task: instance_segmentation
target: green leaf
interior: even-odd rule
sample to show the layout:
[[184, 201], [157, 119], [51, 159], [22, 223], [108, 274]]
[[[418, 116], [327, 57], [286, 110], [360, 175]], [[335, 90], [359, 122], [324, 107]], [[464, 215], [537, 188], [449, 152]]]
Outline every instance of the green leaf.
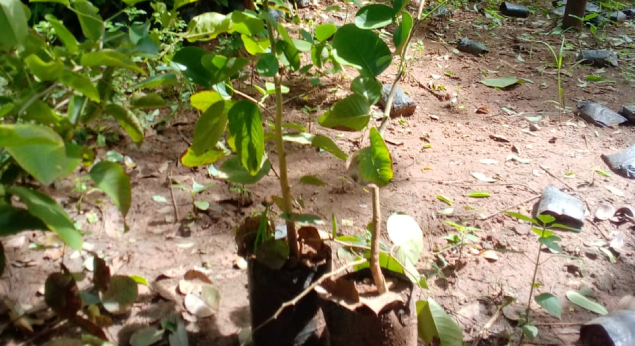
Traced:
[[95, 86], [90, 80], [90, 79], [76, 72], [66, 71], [59, 79], [60, 82], [70, 88], [82, 94], [87, 97], [91, 100], [95, 102], [100, 102], [100, 97], [98, 89]]
[[299, 182], [303, 184], [315, 186], [324, 186], [328, 185], [327, 183], [314, 176], [310, 175], [305, 175], [300, 178]]
[[0, 205], [0, 236], [5, 236], [19, 233], [19, 232], [27, 230], [46, 230], [47, 226], [38, 218], [34, 216], [27, 210], [20, 208], [16, 208], [10, 205]]
[[532, 227], [531, 230], [539, 236], [539, 237], [544, 238], [548, 237], [553, 236], [554, 232], [549, 230], [543, 230], [542, 228]]
[[108, 290], [99, 294], [104, 309], [113, 314], [122, 314], [127, 312], [133, 305], [138, 295], [138, 289], [137, 284], [134, 280], [127, 276], [120, 276], [116, 275], [111, 278]]
[[494, 78], [490, 79], [484, 79], [479, 82], [487, 86], [492, 87], [503, 89], [511, 86], [516, 84], [520, 84], [524, 83], [524, 80], [516, 77], [507, 76], [507, 77]]
[[488, 192], [484, 191], [471, 191], [468, 195], [468, 197], [475, 198], [487, 198], [491, 196], [492, 195]]
[[228, 58], [222, 55], [216, 55], [206, 54], [201, 57], [201, 65], [210, 72], [208, 83], [212, 85], [227, 81], [231, 77], [243, 69], [250, 62], [246, 58], [236, 57]]
[[316, 27], [315, 32], [315, 36], [317, 40], [323, 42], [327, 40], [333, 36], [336, 33], [337, 29], [336, 25], [331, 23], [327, 23], [329, 24], [321, 24]]
[[444, 309], [430, 297], [426, 300], [416, 301], [418, 328], [419, 336], [427, 343], [431, 343], [435, 337], [441, 341], [441, 345], [446, 346], [462, 346], [463, 344], [461, 329], [444, 310]]
[[324, 114], [318, 119], [319, 124], [325, 127], [332, 128], [344, 131], [358, 131], [364, 129], [367, 125], [370, 119], [370, 107], [368, 99], [365, 97], [357, 94], [353, 94], [337, 102]]
[[59, 115], [55, 112], [44, 102], [40, 100], [37, 100], [27, 108], [26, 113], [22, 116], [22, 120], [29, 121], [33, 121], [39, 123], [43, 125], [47, 125], [51, 126], [59, 124], [62, 119]]
[[174, 55], [172, 61], [182, 73], [189, 81], [209, 89], [214, 85], [210, 82], [212, 76], [211, 72], [202, 65], [202, 58], [209, 53], [198, 47], [189, 46], [181, 49]]
[[148, 78], [140, 82], [132, 87], [133, 91], [142, 88], [149, 88], [164, 87], [174, 85], [178, 83], [178, 80], [175, 74], [170, 72], [171, 73], [158, 74]]
[[237, 154], [240, 159], [243, 166], [248, 170], [251, 175], [255, 175], [259, 172], [264, 154], [264, 131], [262, 125], [260, 110], [257, 105], [245, 100], [240, 100], [229, 110], [228, 117], [228, 124], [229, 130], [234, 140]]
[[504, 211], [507, 215], [511, 216], [520, 220], [526, 221], [531, 223], [533, 224], [537, 224], [537, 221], [529, 216], [524, 215], [519, 213], [508, 211]]
[[282, 268], [286, 262], [289, 256], [289, 248], [287, 242], [283, 240], [270, 239], [264, 242], [259, 245], [256, 251], [256, 260], [272, 269], [277, 270]]
[[223, 101], [224, 99], [218, 92], [209, 90], [204, 90], [206, 91], [201, 91], [194, 94], [190, 97], [190, 104], [195, 108], [202, 112], [204, 112], [213, 104], [220, 101]]
[[550, 314], [556, 318], [561, 319], [562, 307], [560, 302], [558, 298], [554, 295], [550, 293], [544, 293], [534, 297], [535, 301]]
[[204, 211], [209, 209], [210, 203], [206, 201], [202, 200], [198, 200], [193, 202], [194, 206], [199, 210], [200, 210]]
[[85, 160], [83, 156], [86, 152], [92, 150], [77, 144], [71, 143], [65, 143], [66, 161], [62, 169], [58, 178], [62, 178], [66, 177], [74, 172], [77, 167]]
[[380, 187], [386, 186], [391, 181], [393, 176], [392, 165], [392, 160], [387, 147], [377, 129], [372, 128], [370, 132], [370, 138], [371, 146], [362, 149], [354, 154], [350, 165], [359, 175], [352, 178], [362, 184], [366, 184], [373, 183]]
[[67, 245], [76, 250], [82, 250], [82, 237], [80, 232], [76, 229], [74, 224], [64, 210], [51, 198], [37, 191], [18, 186], [13, 186], [7, 191], [11, 194], [19, 197], [22, 203], [24, 203], [31, 214], [38, 218], [52, 231], [56, 233]]
[[381, 28], [391, 24], [393, 20], [393, 8], [382, 4], [371, 4], [363, 7], [355, 14], [355, 25], [359, 28], [369, 30]]
[[259, 59], [256, 65], [256, 68], [259, 74], [264, 77], [271, 77], [275, 76], [278, 72], [279, 68], [278, 61], [275, 55], [271, 53], [265, 53], [259, 55]]
[[[394, 1], [393, 2], [393, 12], [395, 16], [396, 16], [406, 8], [406, 7], [410, 2], [410, 0], [396, 0]], [[408, 12], [404, 12], [405, 15]]]
[[352, 81], [351, 85], [351, 89], [355, 94], [363, 96], [368, 100], [368, 104], [373, 105], [378, 102], [381, 96], [382, 86], [380, 82], [373, 77], [368, 77], [358, 76]]
[[402, 21], [396, 29], [393, 35], [393, 43], [395, 47], [395, 55], [400, 55], [405, 47], [405, 45], [412, 30], [413, 26], [413, 19], [410, 14], [405, 10], [402, 15]]
[[148, 0], [122, 0], [127, 6], [132, 7], [139, 3], [147, 1], [150, 1]]
[[404, 251], [407, 258], [412, 264], [416, 264], [419, 260], [419, 256], [423, 250], [423, 232], [416, 221], [409, 215], [394, 213], [387, 219], [387, 231], [390, 239], [396, 247], [397, 246]]
[[220, 34], [232, 32], [231, 26], [232, 26], [231, 20], [228, 16], [214, 12], [206, 12], [195, 17], [189, 22], [187, 35], [185, 36], [188, 41], [192, 42], [213, 40]]
[[583, 308], [601, 315], [605, 315], [609, 313], [608, 312], [605, 307], [598, 303], [593, 301], [579, 293], [575, 291], [568, 291], [566, 294], [567, 298], [573, 303]]
[[283, 66], [288, 67], [293, 71], [300, 69], [301, 59], [300, 53], [293, 43], [281, 40], [278, 40], [276, 44], [276, 52], [279, 59]]
[[211, 164], [228, 155], [228, 151], [213, 149], [206, 152], [200, 154], [196, 154], [191, 148], [188, 148], [186, 152], [182, 155], [180, 159], [182, 164], [187, 167], [197, 167], [205, 165]]
[[145, 286], [149, 286], [149, 283], [147, 279], [141, 276], [132, 275], [128, 276], [138, 284], [145, 285]]
[[255, 184], [268, 174], [271, 168], [271, 163], [268, 159], [264, 161], [260, 170], [255, 176], [250, 174], [243, 166], [238, 156], [233, 156], [224, 162], [217, 171], [215, 176], [220, 179], [224, 179], [236, 184]]
[[140, 93], [134, 93], [131, 98], [131, 106], [136, 108], [143, 109], [149, 109], [162, 108], [167, 106], [166, 102], [159, 94], [155, 93], [148, 94]]
[[29, 29], [26, 15], [21, 1], [15, 0], [0, 0], [0, 32], [2, 32], [2, 39], [0, 39], [0, 51], [8, 51], [16, 47], [22, 47], [25, 43]]
[[128, 30], [128, 35], [131, 42], [137, 46], [138, 42], [148, 35], [148, 30], [150, 26], [150, 22], [146, 21], [145, 23], [136, 22], [129, 25]]
[[348, 157], [348, 155], [340, 149], [337, 145], [331, 138], [317, 134], [319, 135], [314, 135], [311, 141], [311, 146], [322, 149], [330, 153], [337, 158], [341, 160], [346, 160]]
[[559, 244], [556, 242], [562, 240], [559, 237], [551, 235], [552, 236], [543, 237], [539, 237], [539, 242], [544, 245], [548, 248], [560, 254], [563, 250]]
[[597, 173], [605, 177], [611, 177], [611, 174], [608, 172], [597, 167], [593, 167], [592, 169]]
[[121, 106], [111, 103], [106, 106], [105, 111], [111, 115], [128, 134], [133, 141], [138, 146], [140, 146], [144, 139], [144, 132], [141, 124], [138, 118], [133, 114], [126, 109]]
[[202, 115], [197, 122], [194, 131], [193, 140], [191, 149], [197, 154], [201, 154], [215, 148], [222, 135], [225, 131], [228, 121], [228, 113], [234, 104], [234, 102], [221, 100], [211, 105]]
[[128, 55], [111, 49], [105, 49], [103, 50], [94, 52], [84, 53], [80, 61], [81, 65], [93, 67], [94, 66], [102, 66], [119, 67], [124, 68], [141, 73], [146, 76], [146, 72], [143, 70], [132, 61]]
[[4, 147], [19, 165], [41, 183], [45, 185], [49, 184], [59, 177], [66, 163], [66, 150], [62, 139], [52, 128], [45, 126], [28, 124], [8, 125], [2, 124], [0, 127], [0, 147]]
[[445, 203], [449, 206], [453, 206], [453, 204], [452, 200], [442, 195], [437, 195], [436, 198], [441, 201]]
[[259, 54], [266, 53], [270, 45], [270, 41], [266, 38], [262, 38], [258, 37], [254, 38], [246, 35], [240, 35], [243, 42], [244, 46], [248, 53], [255, 56]]
[[120, 164], [107, 161], [101, 161], [93, 166], [89, 174], [91, 178], [99, 188], [105, 192], [109, 196], [125, 218], [131, 205], [131, 186], [129, 178]]
[[243, 11], [234, 10], [230, 15], [232, 24], [232, 29], [241, 34], [253, 36], [263, 31], [265, 27], [263, 20], [253, 15]]
[[46, 14], [45, 19], [49, 22], [51, 26], [55, 31], [55, 33], [65, 46], [69, 53], [74, 53], [78, 50], [79, 44], [75, 37], [54, 15], [50, 14]]
[[42, 81], [49, 81], [56, 80], [64, 71], [64, 64], [60, 61], [56, 60], [45, 62], [38, 56], [34, 54], [31, 54], [23, 60], [27, 66], [33, 73], [36, 77]]
[[98, 9], [89, 2], [85, 0], [76, 0], [71, 4], [76, 13], [83, 33], [89, 39], [96, 42], [100, 40], [104, 32], [104, 23], [102, 17], [98, 13]]
[[536, 219], [538, 219], [542, 225], [548, 225], [552, 223], [556, 220], [552, 215], [546, 214], [541, 214], [536, 216]]
[[154, 326], [150, 326], [138, 330], [131, 335], [129, 342], [131, 346], [149, 346], [158, 342], [163, 338], [165, 331]]
[[538, 334], [538, 329], [536, 326], [525, 324], [527, 325], [523, 325], [522, 328], [523, 334], [531, 340], [533, 340]]
[[375, 77], [385, 70], [390, 64], [392, 60], [392, 56], [390, 50], [384, 41], [376, 34], [372, 31], [358, 28], [355, 24], [348, 24], [339, 28], [334, 37], [332, 45], [336, 49], [337, 55], [343, 62], [358, 69], [363, 76]]

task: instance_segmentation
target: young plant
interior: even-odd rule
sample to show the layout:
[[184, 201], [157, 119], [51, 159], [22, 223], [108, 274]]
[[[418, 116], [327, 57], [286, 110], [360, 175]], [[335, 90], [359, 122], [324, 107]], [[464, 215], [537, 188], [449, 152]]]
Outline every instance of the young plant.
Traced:
[[198, 183], [192, 178], [192, 186], [191, 188], [182, 184], [178, 183], [170, 185], [172, 188], [176, 188], [188, 192], [192, 200], [193, 208], [193, 212], [196, 216], [199, 210], [203, 211], [208, 210], [210, 205], [208, 201], [197, 199], [197, 195], [203, 192], [215, 184], [211, 183], [203, 185]]
[[532, 299], [553, 316], [560, 319], [562, 310], [561, 304], [558, 298], [550, 293], [543, 293], [534, 297], [534, 291], [544, 285], [537, 280], [538, 268], [542, 264], [540, 260], [543, 249], [547, 249], [555, 253], [561, 253], [562, 249], [558, 242], [562, 239], [555, 235], [555, 231], [564, 230], [579, 232], [579, 229], [570, 227], [556, 222], [555, 218], [551, 215], [545, 214], [538, 215], [534, 218], [518, 213], [506, 211], [507, 214], [520, 220], [526, 221], [531, 223], [533, 232], [538, 235], [538, 250], [536, 258], [534, 262], [534, 269], [530, 286], [529, 296], [524, 314], [519, 322], [522, 331], [519, 343], [522, 346], [522, 341], [525, 336], [533, 340], [538, 334], [538, 329], [534, 324], [530, 316]]
[[552, 54], [557, 70], [557, 76], [558, 98], [557, 98], [560, 109], [561, 114], [565, 112], [566, 106], [565, 91], [562, 86], [562, 68], [564, 52], [565, 42], [565, 36], [563, 35], [559, 51], [558, 50], [557, 54], [553, 47], [546, 42], [542, 41], [538, 41], [546, 46]]
[[472, 242], [477, 242], [479, 238], [471, 233], [481, 230], [478, 228], [455, 223], [451, 221], [445, 221], [444, 223], [454, 228], [457, 232], [457, 234], [447, 236], [448, 241], [454, 246], [459, 246], [459, 257], [458, 261], [461, 262], [462, 258], [463, 250], [463, 246]]

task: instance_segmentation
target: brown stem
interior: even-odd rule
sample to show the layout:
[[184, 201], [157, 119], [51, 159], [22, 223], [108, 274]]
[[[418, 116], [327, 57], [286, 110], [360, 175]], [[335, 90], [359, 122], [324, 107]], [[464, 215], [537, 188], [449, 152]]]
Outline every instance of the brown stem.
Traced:
[[[299, 248], [297, 240], [297, 236], [294, 222], [291, 220], [292, 206], [292, 198], [288, 178], [287, 164], [282, 132], [282, 115], [283, 107], [282, 98], [281, 77], [278, 72], [274, 77], [276, 110], [275, 117], [275, 141], [279, 159], [279, 179], [283, 203], [283, 211], [289, 219], [286, 221], [287, 233], [287, 240], [290, 252], [289, 259], [293, 262], [299, 258]], [[267, 28], [272, 53], [276, 51], [274, 31], [271, 23], [267, 23]], [[266, 14], [268, 11], [268, 2], [264, 0], [263, 7]]]
[[386, 282], [379, 263], [380, 244], [381, 220], [381, 214], [379, 189], [376, 185], [372, 185], [373, 211], [370, 259], [370, 268], [373, 279], [379, 293], [382, 294], [387, 292]]

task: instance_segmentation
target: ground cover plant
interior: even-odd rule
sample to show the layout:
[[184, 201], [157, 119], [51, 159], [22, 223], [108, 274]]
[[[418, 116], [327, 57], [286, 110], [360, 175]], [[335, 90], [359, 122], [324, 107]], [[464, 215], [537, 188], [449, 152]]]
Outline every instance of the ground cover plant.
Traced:
[[[371, 268], [371, 287], [387, 294], [395, 283], [387, 272], [396, 271], [424, 290], [414, 296], [420, 343], [439, 339], [443, 345], [542, 342], [565, 344], [575, 341], [579, 324], [607, 311], [629, 289], [632, 252], [628, 205], [634, 203], [627, 179], [609, 173], [598, 155], [629, 145], [632, 127], [596, 128], [574, 115], [576, 101], [593, 98], [616, 110], [632, 101], [632, 23], [598, 23], [588, 14], [570, 16], [591, 26], [563, 32], [549, 3], [528, 3], [529, 19], [508, 18], [498, 13], [498, 3], [447, 2], [408, 7], [408, 3], [321, 3], [302, 10], [281, 2], [256, 3], [238, 11], [225, 4], [208, 13], [194, 1], [126, 1], [103, 8], [99, 2], [57, 1], [50, 13], [45, 2], [33, 2], [31, 14], [17, 1], [1, 0], [0, 28], [10, 34], [0, 41], [1, 188], [0, 241], [1, 296], [0, 337], [3, 342], [122, 344], [242, 344], [268, 326], [279, 332], [274, 320], [341, 274]], [[530, 216], [532, 204], [546, 184], [553, 184], [583, 200], [589, 215], [583, 233], [568, 233], [559, 240], [549, 233], [554, 220], [520, 217], [540, 229], [538, 250], [531, 229], [503, 214], [504, 209]], [[253, 322], [252, 274], [267, 266], [266, 277], [293, 267], [321, 267], [319, 253], [332, 246], [332, 265]], [[389, 119], [391, 104], [376, 107], [384, 84], [398, 85], [419, 104], [414, 117]], [[575, 61], [578, 49], [611, 48], [618, 52], [619, 68], [587, 66]], [[471, 56], [453, 48], [465, 36], [486, 44], [490, 53]], [[593, 215], [601, 203], [622, 211], [608, 217]], [[605, 11], [628, 8], [629, 3], [600, 2]], [[541, 255], [556, 250], [562, 253], [541, 262]], [[178, 16], [186, 11], [193, 19], [187, 23]]]

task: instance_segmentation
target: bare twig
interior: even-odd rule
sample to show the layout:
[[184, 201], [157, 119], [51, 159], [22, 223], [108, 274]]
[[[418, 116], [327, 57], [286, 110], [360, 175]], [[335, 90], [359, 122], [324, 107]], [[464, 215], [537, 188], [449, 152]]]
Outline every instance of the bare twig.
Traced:
[[175, 219], [174, 223], [175, 223], [179, 222], [180, 218], [176, 201], [175, 199], [174, 190], [172, 186], [172, 180], [171, 182], [172, 176], [172, 170], [170, 170], [170, 172], [167, 177], [167, 180], [170, 191], [172, 203], [174, 209]]
[[542, 165], [540, 165], [540, 168], [546, 172], [552, 177], [568, 188], [571, 191], [575, 191], [575, 189], [573, 188], [565, 182], [551, 172], [549, 169]]
[[[368, 261], [365, 259], [362, 259], [352, 262], [351, 262], [340, 268], [336, 270], [323, 275], [290, 301], [284, 302], [272, 316], [263, 322], [252, 330], [252, 335], [267, 324], [274, 320], [288, 307], [293, 306], [296, 304], [304, 297], [308, 294], [316, 287], [328, 279], [338, 275], [352, 267], [360, 265], [365, 263]], [[241, 346], [245, 346], [244, 342]]]
[[502, 314], [503, 308], [509, 304], [501, 304], [495, 313], [480, 330], [472, 344], [472, 346], [477, 346], [478, 344], [482, 339], [486, 332], [490, 331], [489, 330]]

